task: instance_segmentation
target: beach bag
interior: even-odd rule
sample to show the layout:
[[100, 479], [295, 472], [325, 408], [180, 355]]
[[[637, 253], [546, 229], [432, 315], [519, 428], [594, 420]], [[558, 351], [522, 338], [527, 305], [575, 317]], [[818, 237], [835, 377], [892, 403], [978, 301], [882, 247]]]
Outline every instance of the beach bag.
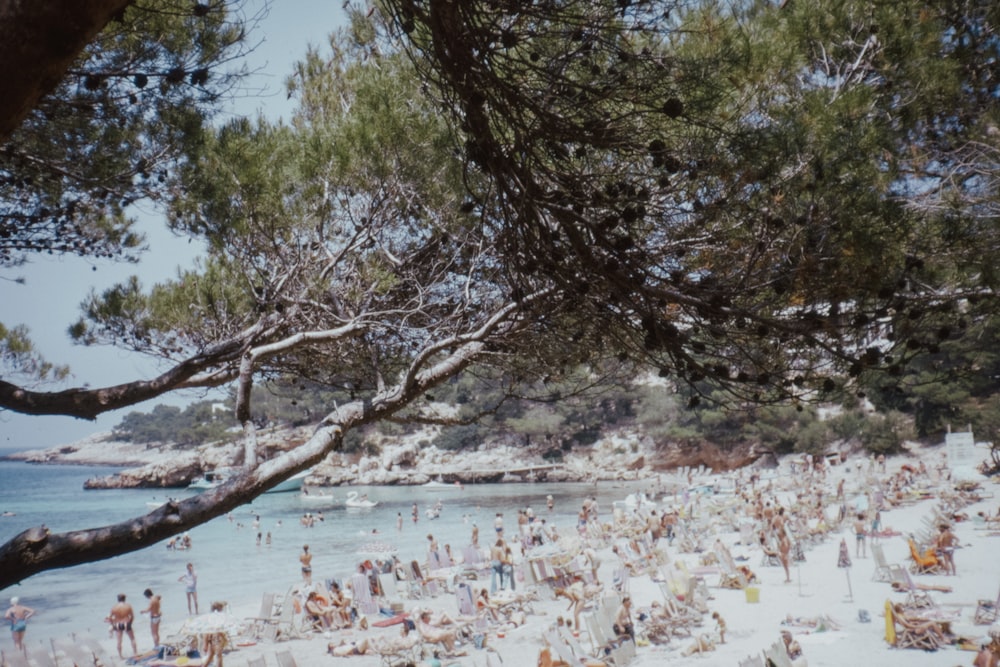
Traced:
[[475, 648], [480, 650], [484, 648], [486, 643], [486, 637], [483, 633], [478, 633], [473, 636], [473, 641]]

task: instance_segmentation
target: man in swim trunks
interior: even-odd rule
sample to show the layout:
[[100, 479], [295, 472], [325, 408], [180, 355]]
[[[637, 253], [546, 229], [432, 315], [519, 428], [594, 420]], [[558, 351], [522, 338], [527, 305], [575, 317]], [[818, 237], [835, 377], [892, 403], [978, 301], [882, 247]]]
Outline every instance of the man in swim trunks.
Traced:
[[154, 647], [160, 645], [159, 631], [161, 619], [161, 596], [154, 594], [151, 589], [146, 589], [143, 594], [149, 601], [149, 606], [139, 613], [149, 613], [150, 617], [150, 624]]
[[32, 609], [20, 604], [18, 596], [10, 598], [10, 607], [6, 612], [4, 617], [11, 625], [12, 636], [15, 649], [24, 653], [26, 652], [23, 641], [28, 619], [36, 612]]
[[132, 606], [126, 602], [126, 597], [124, 593], [117, 596], [117, 602], [112, 608], [106, 620], [110, 623], [117, 639], [117, 646], [119, 657], [124, 658], [122, 651], [122, 642], [123, 634], [127, 634], [131, 642], [134, 656], [138, 654], [134, 633], [132, 626], [134, 618], [134, 612]]
[[310, 554], [308, 545], [303, 545], [303, 552], [299, 557], [302, 575], [304, 582], [307, 586], [311, 584], [311, 576], [312, 570], [311, 566], [312, 554]]

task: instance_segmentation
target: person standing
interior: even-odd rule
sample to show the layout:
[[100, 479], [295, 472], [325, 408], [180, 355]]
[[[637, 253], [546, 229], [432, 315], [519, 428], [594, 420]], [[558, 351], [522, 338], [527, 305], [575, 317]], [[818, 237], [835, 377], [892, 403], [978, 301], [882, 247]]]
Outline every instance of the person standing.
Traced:
[[34, 610], [26, 606], [20, 604], [18, 596], [10, 598], [10, 606], [6, 612], [4, 618], [10, 623], [13, 641], [15, 649], [27, 654], [23, 641], [28, 619], [35, 614]]
[[117, 646], [119, 657], [123, 659], [122, 648], [122, 643], [123, 635], [127, 634], [131, 642], [134, 656], [138, 654], [133, 628], [134, 612], [132, 606], [126, 602], [126, 594], [119, 594], [117, 597], [117, 603], [112, 607], [107, 620], [111, 625], [117, 640]]
[[186, 568], [186, 572], [177, 580], [185, 584], [186, 596], [189, 616], [192, 613], [192, 606], [194, 615], [198, 613], [197, 586], [197, 575], [192, 563], [187, 563]]
[[152, 590], [148, 588], [142, 593], [149, 600], [148, 607], [140, 612], [143, 614], [149, 613], [151, 633], [155, 648], [160, 645], [160, 638], [159, 631], [161, 619], [161, 596], [154, 594]]
[[401, 514], [401, 512], [397, 512], [396, 526], [397, 532], [401, 532], [403, 527], [403, 518]]
[[941, 558], [944, 563], [946, 572], [952, 575], [956, 575], [956, 571], [954, 559], [954, 553], [955, 547], [959, 544], [958, 539], [947, 524], [943, 523], [939, 525], [939, 534], [936, 541], [935, 546], [937, 553]]
[[863, 513], [858, 513], [854, 526], [856, 537], [856, 557], [861, 558], [866, 558], [866, 544], [867, 528], [865, 524], [865, 517]]
[[311, 567], [312, 555], [309, 551], [309, 546], [304, 544], [302, 554], [300, 554], [299, 558], [301, 565], [301, 570], [304, 583], [308, 586], [312, 584], [311, 577], [312, 569]]

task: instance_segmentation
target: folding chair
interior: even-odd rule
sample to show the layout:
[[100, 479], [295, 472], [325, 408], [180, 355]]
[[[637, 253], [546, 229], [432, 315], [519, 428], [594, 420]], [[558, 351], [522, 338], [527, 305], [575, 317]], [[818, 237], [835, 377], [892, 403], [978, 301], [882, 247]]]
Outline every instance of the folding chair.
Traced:
[[267, 667], [265, 658], [262, 656], [254, 659], [248, 659], [248, 667]]
[[870, 547], [875, 563], [875, 569], [872, 576], [872, 581], [885, 582], [892, 582], [892, 575], [889, 565], [885, 557], [882, 545], [874, 542]]
[[293, 655], [289, 650], [275, 653], [277, 659], [278, 667], [298, 667]]
[[998, 591], [998, 595], [996, 600], [988, 600], [982, 599], [978, 600], [976, 609], [974, 615], [974, 623], [978, 625], [990, 625], [998, 620], [998, 611], [1000, 611], [1000, 591]]

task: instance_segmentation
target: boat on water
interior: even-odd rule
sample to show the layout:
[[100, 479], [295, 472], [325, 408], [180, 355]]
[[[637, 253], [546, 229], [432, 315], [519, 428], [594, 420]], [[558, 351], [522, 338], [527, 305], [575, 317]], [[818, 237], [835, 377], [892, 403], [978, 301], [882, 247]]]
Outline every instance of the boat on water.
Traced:
[[233, 468], [218, 468], [210, 471], [206, 471], [202, 476], [196, 478], [188, 485], [187, 489], [201, 491], [213, 489], [219, 487], [238, 473], [238, 470]]
[[310, 474], [311, 470], [306, 470], [298, 473], [280, 483], [274, 487], [264, 492], [265, 493], [297, 492], [301, 490], [305, 479]]
[[303, 484], [299, 498], [303, 502], [312, 505], [333, 505], [336, 501], [335, 494], [313, 491]]
[[367, 498], [367, 494], [359, 496], [358, 491], [351, 491], [347, 493], [347, 498], [344, 504], [348, 507], [355, 508], [374, 508], [378, 503]]
[[[239, 473], [239, 468], [218, 468], [217, 469], [205, 472], [202, 476], [195, 479], [188, 485], [188, 489], [202, 491], [217, 488]], [[278, 493], [300, 491], [304, 480], [310, 473], [310, 469], [298, 473], [263, 493]]]
[[437, 480], [431, 480], [421, 485], [421, 488], [432, 491], [446, 491], [461, 490], [465, 487], [460, 482], [446, 483], [439, 479]]

